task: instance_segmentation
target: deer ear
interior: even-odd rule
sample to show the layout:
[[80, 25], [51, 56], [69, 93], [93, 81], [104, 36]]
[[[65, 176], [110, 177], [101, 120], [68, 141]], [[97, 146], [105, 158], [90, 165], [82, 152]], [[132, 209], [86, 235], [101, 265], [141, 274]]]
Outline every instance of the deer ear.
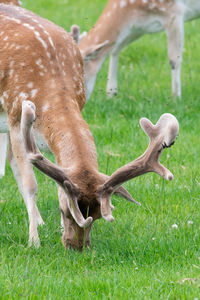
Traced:
[[76, 42], [78, 44], [79, 44], [80, 34], [80, 27], [77, 25], [75, 24], [71, 26], [71, 30], [70, 33], [73, 38]]
[[108, 45], [109, 41], [107, 40], [102, 43], [97, 45], [92, 46], [88, 49], [85, 51], [81, 51], [83, 57], [85, 61], [92, 60], [90, 59], [95, 59], [100, 51], [103, 50], [106, 45]]
[[148, 137], [149, 135], [149, 138], [153, 137], [154, 131], [155, 126], [153, 125], [149, 119], [145, 118], [141, 118], [140, 121], [140, 125], [143, 130], [147, 135]]

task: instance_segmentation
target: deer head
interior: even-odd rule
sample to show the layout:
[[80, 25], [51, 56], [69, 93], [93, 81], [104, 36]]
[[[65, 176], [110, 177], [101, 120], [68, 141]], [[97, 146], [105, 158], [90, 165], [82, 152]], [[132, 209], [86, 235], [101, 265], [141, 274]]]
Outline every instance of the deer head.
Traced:
[[[89, 192], [81, 189], [81, 186], [77, 186], [68, 175], [67, 170], [57, 166], [45, 158], [39, 151], [36, 145], [32, 131], [32, 126], [35, 119], [35, 107], [33, 103], [29, 101], [24, 101], [22, 105], [21, 130], [28, 157], [32, 164], [47, 175], [56, 181], [61, 188], [60, 193], [60, 200], [65, 203], [65, 212], [61, 209], [64, 222], [64, 227], [63, 242], [67, 248], [71, 246], [82, 249], [84, 241], [84, 228], [86, 228], [86, 245], [89, 245], [89, 232], [94, 221], [95, 220], [102, 217], [107, 221], [112, 222], [114, 219], [112, 215], [112, 211], [113, 207], [111, 203], [111, 197], [113, 193], [117, 193], [124, 197], [128, 200], [134, 202], [134, 199], [120, 186], [125, 182], [133, 178], [149, 172], [154, 172], [168, 180], [174, 179], [172, 173], [159, 162], [159, 158], [163, 150], [173, 145], [178, 134], [179, 126], [177, 119], [172, 115], [167, 113], [162, 115], [155, 126], [146, 118], [140, 119], [140, 124], [143, 130], [149, 136], [149, 145], [146, 151], [140, 157], [117, 170], [109, 177], [99, 173], [96, 177], [96, 184], [93, 185], [92, 180], [87, 183], [92, 185]], [[90, 179], [90, 174], [87, 174], [89, 181]]]

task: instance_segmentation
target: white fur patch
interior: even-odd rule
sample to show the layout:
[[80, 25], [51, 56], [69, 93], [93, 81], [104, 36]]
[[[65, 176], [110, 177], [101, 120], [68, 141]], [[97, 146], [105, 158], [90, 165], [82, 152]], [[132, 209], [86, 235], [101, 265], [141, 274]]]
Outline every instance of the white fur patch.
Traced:
[[32, 89], [30, 93], [32, 98], [34, 98], [38, 91], [37, 89]]
[[126, 6], [127, 5], [126, 0], [121, 0], [120, 3], [120, 7], [122, 8]]
[[47, 102], [42, 108], [42, 112], [44, 112], [48, 111], [49, 107], [49, 104]]
[[27, 85], [28, 88], [33, 88], [33, 82], [29, 82]]

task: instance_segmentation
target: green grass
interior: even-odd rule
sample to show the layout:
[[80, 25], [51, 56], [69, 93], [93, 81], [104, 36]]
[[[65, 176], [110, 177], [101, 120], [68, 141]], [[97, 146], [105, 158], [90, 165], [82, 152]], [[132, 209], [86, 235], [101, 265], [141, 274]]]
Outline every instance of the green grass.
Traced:
[[[171, 97], [171, 84], [170, 69], [166, 52], [166, 39], [164, 33], [144, 37], [132, 44], [121, 53], [119, 68], [119, 94], [115, 99], [107, 100], [105, 91], [108, 63], [107, 59], [98, 75], [94, 93], [84, 109], [83, 114], [90, 127], [95, 139], [98, 155], [99, 167], [102, 172], [110, 174], [120, 166], [140, 155], [146, 148], [148, 141], [138, 124], [139, 118], [145, 116], [156, 122], [162, 113], [167, 112], [173, 113], [178, 119], [180, 124], [180, 135], [174, 146], [163, 153], [161, 160], [175, 175], [173, 182], [167, 182], [155, 174], [148, 174], [130, 181], [125, 185], [135, 199], [141, 202], [143, 206], [139, 207], [113, 196], [115, 222], [111, 224], [102, 219], [95, 223], [92, 233], [91, 249], [80, 253], [76, 251], [66, 251], [61, 243], [60, 222], [56, 185], [42, 174], [36, 172], [39, 185], [38, 192], [38, 206], [46, 225], [39, 229], [41, 248], [37, 250], [27, 247], [28, 233], [28, 219], [26, 210], [9, 166], [6, 169], [6, 175], [0, 182], [0, 299], [199, 299], [200, 291], [200, 233], [200, 176], [199, 172], [200, 160], [199, 136], [200, 128], [200, 44], [200, 24], [198, 20], [185, 25], [185, 48], [182, 69], [182, 100], [174, 101]], [[24, 0], [23, 5], [69, 30], [71, 24], [78, 23], [82, 30], [89, 30], [102, 10], [106, 2], [101, 0], [79, 0], [75, 1], [65, 0], [29, 0]], [[171, 228], [176, 222], [178, 229]], [[194, 222], [189, 226], [188, 221]]]

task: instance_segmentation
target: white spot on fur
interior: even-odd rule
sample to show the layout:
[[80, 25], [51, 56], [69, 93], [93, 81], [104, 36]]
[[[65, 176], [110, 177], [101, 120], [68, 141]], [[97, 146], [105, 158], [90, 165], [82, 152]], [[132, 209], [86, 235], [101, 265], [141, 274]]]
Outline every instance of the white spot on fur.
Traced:
[[[28, 94], [24, 92], [20, 92], [19, 97], [23, 100], [27, 100], [28, 98]], [[18, 99], [16, 96], [17, 99], [15, 100], [19, 100]]]
[[127, 5], [126, 0], [121, 0], [120, 3], [120, 7], [122, 8], [126, 6]]
[[18, 82], [19, 81], [19, 77], [18, 74], [15, 74], [14, 78], [15, 82]]
[[28, 88], [33, 88], [33, 82], [29, 82], [27, 85]]
[[3, 107], [4, 105], [4, 97], [2, 95], [0, 98], [0, 103]]
[[9, 72], [9, 73], [10, 78], [13, 74], [14, 70], [12, 68]]
[[76, 81], [78, 81], [78, 78], [75, 76], [73, 76], [73, 79]]
[[5, 90], [3, 93], [3, 97], [7, 99], [8, 99], [8, 94]]
[[43, 62], [42, 61], [40, 58], [38, 59], [34, 62], [38, 65], [39, 65]]
[[42, 108], [42, 112], [46, 112], [49, 108], [49, 104], [47, 102]]
[[47, 45], [43, 39], [41, 37], [39, 32], [37, 31], [35, 31], [36, 38], [40, 41], [44, 48], [47, 49]]
[[38, 91], [37, 89], [33, 89], [33, 91], [32, 89], [30, 93], [32, 98], [34, 98]]
[[15, 44], [10, 44], [9, 47], [9, 49], [11, 49], [15, 47], [17, 45]]
[[11, 61], [9, 65], [10, 68], [14, 65], [14, 61]]

